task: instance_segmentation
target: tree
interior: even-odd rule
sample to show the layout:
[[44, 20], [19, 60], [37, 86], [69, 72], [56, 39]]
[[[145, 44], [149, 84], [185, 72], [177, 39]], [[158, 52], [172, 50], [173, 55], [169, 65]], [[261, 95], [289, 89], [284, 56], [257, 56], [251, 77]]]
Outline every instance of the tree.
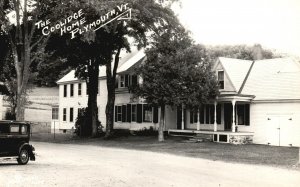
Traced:
[[143, 83], [133, 90], [136, 96], [144, 98], [149, 104], [160, 107], [161, 111], [159, 126], [159, 132], [158, 141], [164, 141], [163, 131], [165, 126], [164, 122], [165, 110], [165, 105], [174, 106], [179, 106], [183, 105], [187, 108], [198, 108], [202, 103], [207, 103], [209, 99], [214, 98], [217, 94], [217, 82], [209, 63], [205, 48], [200, 45], [193, 45], [191, 40], [186, 32], [183, 30], [175, 35], [171, 32], [165, 34], [159, 37], [157, 37], [152, 47], [146, 51], [147, 59], [145, 63], [135, 70], [143, 80]]
[[211, 46], [207, 46], [207, 50], [209, 54], [210, 58], [212, 62], [215, 62], [217, 57], [225, 57], [241, 59], [248, 60], [252, 60], [267, 59], [276, 58], [280, 57], [280, 55], [274, 54], [271, 50], [265, 49], [264, 50], [260, 44], [255, 44], [254, 46], [240, 45], [225, 45]]
[[59, 15], [60, 6], [62, 6], [61, 1], [43, 0], [4, 0], [0, 2], [0, 20], [1, 32], [8, 36], [8, 41], [11, 55], [16, 75], [15, 79], [16, 85], [15, 91], [16, 107], [16, 116], [17, 120], [24, 120], [25, 98], [28, 82], [31, 75], [31, 65], [42, 58], [44, 47], [48, 38], [36, 31], [35, 23], [39, 20], [44, 20], [46, 15], [50, 15], [54, 18]]
[[[98, 77], [99, 65], [106, 65], [106, 74], [108, 95], [108, 99], [106, 107], [106, 137], [109, 138], [113, 132], [114, 120], [115, 86], [118, 65], [121, 52], [123, 50], [130, 52], [131, 46], [136, 45], [139, 47], [146, 47], [149, 41], [153, 39], [155, 35], [160, 35], [167, 30], [171, 30], [175, 31], [181, 26], [173, 12], [168, 5], [164, 6], [153, 0], [130, 0], [126, 1], [122, 0], [108, 1], [80, 0], [65, 6], [70, 7], [71, 6], [84, 9], [86, 19], [91, 21], [98, 19], [114, 8], [122, 6], [123, 8], [127, 9], [131, 8], [131, 19], [125, 22], [116, 20], [109, 23], [95, 32], [87, 32], [83, 35], [76, 36], [76, 38], [68, 41], [68, 46], [74, 46], [68, 49], [73, 55], [72, 60], [67, 60], [73, 63], [76, 68], [76, 75], [83, 78], [87, 81], [89, 97], [88, 106], [91, 114], [92, 134], [94, 133], [96, 119], [96, 99], [98, 83]], [[133, 43], [128, 42], [133, 39]], [[80, 50], [77, 46], [81, 46]], [[90, 106], [95, 104], [95, 107]]]

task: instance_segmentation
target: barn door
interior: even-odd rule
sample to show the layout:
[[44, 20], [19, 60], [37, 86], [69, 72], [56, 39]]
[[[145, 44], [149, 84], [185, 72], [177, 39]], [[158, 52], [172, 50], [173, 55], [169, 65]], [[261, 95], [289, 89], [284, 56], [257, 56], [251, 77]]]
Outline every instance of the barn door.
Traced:
[[292, 115], [269, 115], [267, 118], [268, 122], [267, 131], [267, 143], [271, 145], [280, 146], [289, 146], [293, 144], [293, 135], [292, 137], [293, 132], [292, 119]]

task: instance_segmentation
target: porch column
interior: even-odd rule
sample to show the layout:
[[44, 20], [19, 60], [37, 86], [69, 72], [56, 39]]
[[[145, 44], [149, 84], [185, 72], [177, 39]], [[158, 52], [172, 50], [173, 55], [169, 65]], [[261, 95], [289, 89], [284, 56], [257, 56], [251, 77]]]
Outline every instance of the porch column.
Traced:
[[184, 119], [185, 121], [184, 116], [184, 106], [182, 104], [182, 118], [181, 125], [181, 129], [184, 130]]
[[199, 132], [200, 128], [200, 108], [198, 108], [197, 112], [198, 116], [197, 129]]
[[235, 105], [236, 101], [234, 100], [232, 100], [232, 108], [233, 106], [232, 111], [232, 132], [235, 132], [235, 128], [236, 124], [235, 119]]
[[216, 122], [217, 116], [216, 117], [217, 114], [217, 110], [216, 112], [217, 105], [217, 101], [214, 101], [214, 130], [216, 133], [217, 129], [217, 120]]

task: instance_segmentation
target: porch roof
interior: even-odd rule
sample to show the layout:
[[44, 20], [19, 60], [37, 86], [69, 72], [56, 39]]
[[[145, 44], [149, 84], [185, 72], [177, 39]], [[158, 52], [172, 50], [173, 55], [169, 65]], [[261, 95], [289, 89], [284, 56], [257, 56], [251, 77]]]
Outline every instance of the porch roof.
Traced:
[[234, 101], [232, 100], [239, 101], [248, 102], [252, 101], [255, 97], [254, 95], [250, 95], [238, 94], [232, 94], [228, 93], [230, 94], [222, 94], [216, 97], [216, 101], [219, 102]]

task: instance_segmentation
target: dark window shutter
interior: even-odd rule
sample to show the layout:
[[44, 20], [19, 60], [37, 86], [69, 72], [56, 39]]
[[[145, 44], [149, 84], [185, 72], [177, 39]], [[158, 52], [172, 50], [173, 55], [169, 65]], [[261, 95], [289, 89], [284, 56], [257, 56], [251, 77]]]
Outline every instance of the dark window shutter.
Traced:
[[219, 104], [217, 104], [217, 124], [221, 124], [221, 105]]
[[190, 122], [191, 124], [195, 121], [193, 121], [194, 113], [191, 109], [190, 112]]
[[142, 117], [143, 113], [142, 108], [142, 104], [137, 104], [137, 123], [142, 123]]
[[158, 108], [156, 105], [154, 108], [153, 119], [153, 123], [158, 123]]
[[131, 104], [127, 104], [127, 122], [131, 122]]
[[250, 105], [249, 104], [245, 104], [245, 125], [249, 126], [250, 124]]
[[129, 85], [129, 75], [125, 75], [125, 87], [128, 87]]
[[126, 122], [126, 105], [122, 105], [122, 122]]
[[117, 122], [117, 106], [115, 106], [115, 122]]
[[131, 85], [135, 86], [135, 84], [136, 86], [138, 82], [137, 77], [136, 75], [132, 75], [132, 80]]

